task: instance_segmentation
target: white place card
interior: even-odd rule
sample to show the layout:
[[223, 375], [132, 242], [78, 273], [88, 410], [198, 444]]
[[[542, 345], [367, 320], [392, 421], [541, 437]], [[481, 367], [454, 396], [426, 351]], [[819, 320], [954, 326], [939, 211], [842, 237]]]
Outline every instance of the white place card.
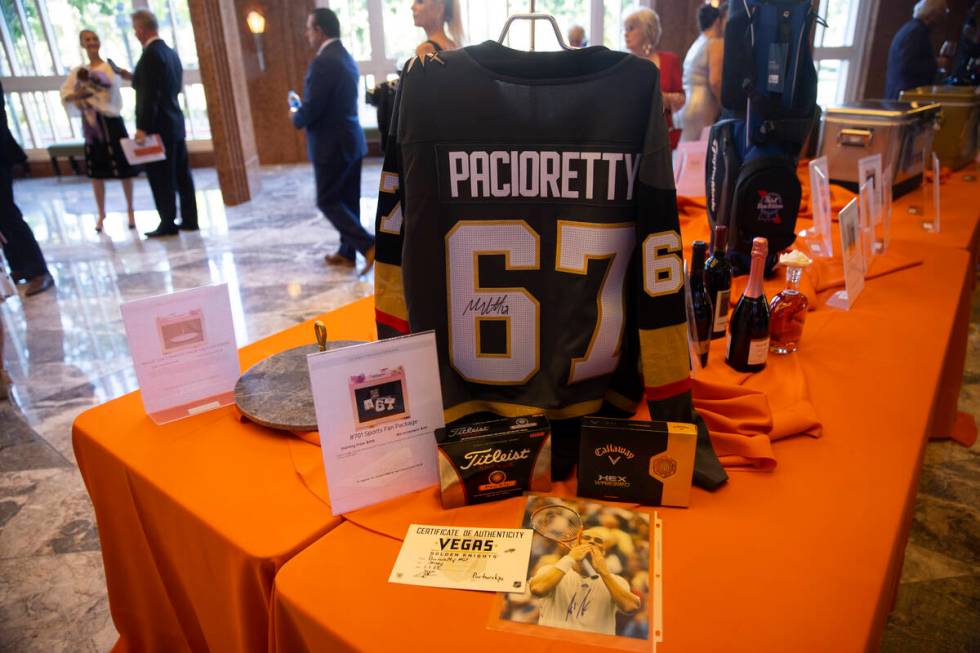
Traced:
[[146, 412], [155, 423], [162, 424], [234, 403], [234, 390], [240, 371], [228, 286], [224, 283], [126, 302], [121, 305], [122, 317]]
[[689, 197], [702, 197], [706, 195], [705, 180], [705, 169], [707, 153], [707, 142], [698, 141], [696, 142], [685, 142], [679, 143], [676, 151], [678, 168], [675, 180], [677, 189], [677, 195]]
[[434, 430], [444, 426], [442, 399], [434, 332], [427, 332], [312, 354], [307, 358], [332, 511], [337, 515], [415, 491], [437, 483], [438, 476]]
[[882, 159], [881, 154], [875, 154], [858, 160], [858, 181], [859, 187], [869, 182], [871, 193], [870, 200], [870, 225], [872, 229], [882, 221], [883, 191]]
[[833, 257], [832, 230], [832, 215], [828, 160], [825, 155], [811, 161], [808, 166], [810, 183], [810, 202], [813, 214], [814, 234], [807, 234], [808, 240], [811, 244], [811, 253], [821, 257]]
[[862, 183], [859, 189], [858, 202], [858, 219], [860, 235], [859, 245], [862, 255], [862, 262], [863, 270], [866, 274], [874, 255], [875, 230], [874, 223], [874, 192], [872, 181], [868, 180]]
[[141, 165], [166, 160], [166, 153], [164, 145], [159, 135], [155, 134], [148, 134], [142, 143], [137, 143], [134, 139], [128, 138], [120, 139], [120, 145], [126, 158], [130, 165]]
[[389, 578], [389, 582], [424, 586], [497, 592], [523, 592], [525, 589], [534, 530], [520, 529], [436, 526], [411, 524]]
[[845, 281], [845, 290], [838, 291], [827, 301], [826, 305], [845, 310], [850, 309], [863, 289], [865, 278], [865, 267], [861, 242], [861, 231], [856, 198], [840, 211], [839, 218], [842, 257]]

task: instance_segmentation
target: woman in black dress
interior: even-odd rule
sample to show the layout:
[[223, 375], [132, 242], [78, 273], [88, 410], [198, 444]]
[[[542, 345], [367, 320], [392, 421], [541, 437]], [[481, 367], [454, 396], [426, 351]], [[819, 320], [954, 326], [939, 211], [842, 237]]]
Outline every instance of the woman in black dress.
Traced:
[[121, 179], [127, 203], [129, 228], [135, 229], [135, 219], [133, 207], [133, 178], [139, 172], [127, 162], [119, 143], [120, 139], [129, 137], [124, 122], [120, 116], [122, 108], [119, 77], [112, 65], [101, 58], [99, 52], [101, 43], [97, 34], [90, 30], [83, 30], [79, 35], [80, 43], [88, 55], [90, 64], [74, 68], [61, 90], [62, 101], [69, 107], [76, 107], [82, 116], [82, 126], [85, 139], [85, 153], [87, 172], [91, 179], [99, 213], [95, 231], [101, 232], [105, 218], [105, 179]]

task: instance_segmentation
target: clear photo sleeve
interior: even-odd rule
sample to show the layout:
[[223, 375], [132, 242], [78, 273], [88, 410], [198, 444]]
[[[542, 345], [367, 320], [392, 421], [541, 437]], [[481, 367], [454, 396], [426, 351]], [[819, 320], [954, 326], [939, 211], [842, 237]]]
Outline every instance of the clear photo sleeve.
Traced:
[[[558, 567], [563, 555], [549, 548], [547, 540], [536, 533], [532, 552], [528, 572], [528, 589], [521, 593], [499, 593], [494, 597], [487, 628], [519, 635], [543, 638], [624, 651], [653, 652], [664, 637], [663, 612], [663, 569], [662, 522], [657, 512], [632, 508], [625, 504], [605, 503], [582, 499], [528, 494], [523, 526], [528, 527], [532, 513], [543, 501], [571, 506], [582, 514], [586, 524], [583, 535], [594, 529], [605, 530], [618, 543], [607, 550], [607, 569], [617, 577], [613, 582], [628, 583], [632, 594], [642, 600], [636, 613], [625, 614], [617, 610], [613, 622], [601, 619], [560, 627], [548, 624], [581, 610], [578, 593], [588, 591], [589, 581], [571, 570], [565, 574], [577, 574], [569, 588], [556, 587], [551, 596], [537, 597], [530, 591], [530, 580], [546, 566]], [[591, 526], [600, 512], [608, 523], [608, 514], [614, 514], [620, 526], [614, 529]], [[603, 609], [604, 596], [593, 593], [587, 603], [589, 610]], [[609, 629], [614, 622], [615, 634], [585, 627], [589, 624], [603, 624]], [[638, 570], [629, 574], [621, 559], [628, 556], [629, 564]], [[594, 578], [590, 583], [605, 582]]]

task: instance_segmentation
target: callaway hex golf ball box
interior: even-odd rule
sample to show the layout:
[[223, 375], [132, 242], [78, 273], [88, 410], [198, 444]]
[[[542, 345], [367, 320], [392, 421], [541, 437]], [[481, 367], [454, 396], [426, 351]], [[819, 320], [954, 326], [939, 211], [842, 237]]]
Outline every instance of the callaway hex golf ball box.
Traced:
[[597, 418], [584, 418], [582, 422], [577, 485], [577, 496], [605, 500], [640, 503], [646, 505], [687, 506], [692, 482], [697, 434], [696, 426], [688, 423]]
[[551, 429], [547, 418], [543, 414], [465, 424], [436, 430], [436, 438], [442, 502], [444, 509], [505, 499], [528, 492], [547, 492], [551, 487]]

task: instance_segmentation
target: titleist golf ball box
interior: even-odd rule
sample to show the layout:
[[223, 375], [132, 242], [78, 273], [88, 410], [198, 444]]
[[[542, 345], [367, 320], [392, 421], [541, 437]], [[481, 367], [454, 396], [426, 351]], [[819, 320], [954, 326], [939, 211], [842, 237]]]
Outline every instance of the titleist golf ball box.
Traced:
[[688, 506], [693, 473], [697, 433], [695, 424], [655, 421], [641, 421], [605, 418], [582, 419], [577, 492], [578, 496], [599, 499], [634, 502], [647, 505]]
[[551, 489], [551, 429], [547, 419], [543, 414], [523, 417], [499, 419], [456, 426], [436, 430], [442, 502], [445, 509], [467, 505], [484, 503], [519, 496], [528, 491], [545, 492]]

